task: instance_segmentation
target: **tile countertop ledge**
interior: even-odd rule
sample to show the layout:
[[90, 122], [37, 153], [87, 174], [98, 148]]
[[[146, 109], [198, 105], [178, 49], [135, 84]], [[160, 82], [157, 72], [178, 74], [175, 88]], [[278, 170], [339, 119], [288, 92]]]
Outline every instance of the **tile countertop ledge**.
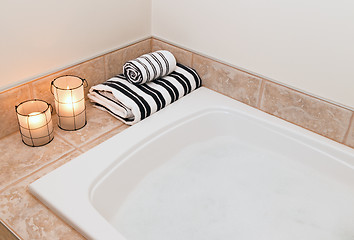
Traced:
[[[0, 221], [10, 229], [22, 239], [26, 240], [33, 239], [85, 239], [80, 234], [64, 222], [39, 201], [28, 192], [28, 185], [39, 178], [102, 142], [115, 135], [129, 127], [107, 113], [92, 107], [91, 103], [86, 103], [87, 107], [87, 125], [83, 128], [77, 131], [70, 132], [61, 130], [56, 126], [54, 140], [50, 143], [44, 146], [35, 148], [24, 145], [21, 140], [19, 132], [14, 133], [0, 139], [1, 158], [0, 163]], [[56, 121], [55, 115], [53, 120]]]

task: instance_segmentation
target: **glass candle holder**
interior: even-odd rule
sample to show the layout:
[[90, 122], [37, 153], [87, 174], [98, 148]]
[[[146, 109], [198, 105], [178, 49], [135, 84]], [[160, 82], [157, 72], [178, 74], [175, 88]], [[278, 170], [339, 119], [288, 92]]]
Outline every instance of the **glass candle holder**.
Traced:
[[61, 129], [71, 131], [77, 130], [85, 126], [87, 122], [86, 119], [86, 112], [84, 92], [84, 87], [87, 87], [87, 83], [86, 80], [76, 76], [70, 75], [65, 75], [54, 79], [51, 83], [51, 90], [55, 100], [55, 106], [58, 117], [58, 125]]
[[18, 122], [22, 139], [25, 144], [33, 147], [42, 146], [52, 141], [54, 137], [53, 128], [52, 118], [51, 117], [52, 109], [51, 105], [46, 102], [42, 100], [36, 99], [25, 101], [16, 106], [15, 109], [17, 114]]

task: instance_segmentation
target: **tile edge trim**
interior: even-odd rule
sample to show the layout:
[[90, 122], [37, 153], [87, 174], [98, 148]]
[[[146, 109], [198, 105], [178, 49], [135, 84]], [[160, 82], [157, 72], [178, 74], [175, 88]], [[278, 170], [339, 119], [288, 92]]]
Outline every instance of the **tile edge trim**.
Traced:
[[122, 49], [126, 48], [133, 45], [144, 41], [152, 38], [152, 36], [145, 36], [147, 37], [140, 38], [136, 40], [126, 44], [123, 44], [113, 48], [91, 56], [71, 63], [58, 68], [52, 69], [48, 71], [27, 78], [22, 80], [17, 81], [13, 83], [0, 87], [0, 93], [25, 85], [37, 80], [44, 78], [48, 76], [59, 72], [76, 66], [92, 60], [97, 58], [102, 57], [112, 52]]
[[200, 56], [203, 57], [207, 58], [211, 60], [227, 66], [243, 72], [251, 75], [255, 77], [260, 78], [263, 80], [269, 81], [275, 84], [288, 88], [292, 90], [328, 103], [354, 112], [354, 108], [345, 105], [334, 101], [303, 90], [297, 88], [283, 83], [279, 81], [265, 76], [243, 68], [229, 63], [216, 58], [194, 50], [174, 43], [163, 38], [153, 35], [151, 40], [156, 40], [161, 41], [167, 44], [184, 50]]
[[23, 240], [22, 236], [21, 238], [20, 235], [18, 233], [17, 234], [15, 230], [14, 230], [0, 218], [0, 224], [2, 224], [14, 237], [20, 240]]

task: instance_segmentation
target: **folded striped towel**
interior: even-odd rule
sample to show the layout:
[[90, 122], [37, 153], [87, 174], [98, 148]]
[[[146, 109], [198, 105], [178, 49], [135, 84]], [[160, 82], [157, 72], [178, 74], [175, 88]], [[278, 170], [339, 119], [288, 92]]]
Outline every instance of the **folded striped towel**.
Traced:
[[122, 121], [127, 124], [132, 125], [149, 116], [201, 86], [201, 79], [195, 70], [178, 63], [175, 71], [166, 76], [144, 84], [138, 85], [129, 83], [123, 74], [114, 77], [101, 84], [92, 87], [89, 92], [88, 97], [94, 103], [95, 107], [108, 111], [111, 114]]
[[172, 53], [168, 51], [164, 50], [160, 50], [152, 53], [142, 55], [142, 56], [133, 60], [126, 62], [123, 67], [123, 73], [129, 82], [135, 84], [142, 84], [152, 80], [160, 78], [169, 74], [175, 70], [176, 66], [176, 60]]

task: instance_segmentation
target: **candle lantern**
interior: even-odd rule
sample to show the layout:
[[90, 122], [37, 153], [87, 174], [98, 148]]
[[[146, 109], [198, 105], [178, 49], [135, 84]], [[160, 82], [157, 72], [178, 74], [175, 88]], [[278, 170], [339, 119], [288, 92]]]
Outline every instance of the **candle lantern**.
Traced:
[[84, 92], [84, 87], [87, 87], [87, 81], [79, 77], [71, 75], [65, 75], [54, 79], [51, 83], [51, 90], [53, 95], [54, 95], [56, 111], [58, 116], [58, 125], [61, 129], [66, 130], [72, 131], [77, 130], [85, 126], [87, 122], [86, 119], [86, 112]]
[[46, 144], [50, 142], [54, 138], [53, 129], [53, 125], [51, 115], [52, 109], [51, 105], [46, 102], [42, 100], [36, 99], [28, 100], [21, 103], [17, 106], [15, 108], [17, 114], [18, 122], [22, 139], [25, 144], [34, 147], [41, 146]]

